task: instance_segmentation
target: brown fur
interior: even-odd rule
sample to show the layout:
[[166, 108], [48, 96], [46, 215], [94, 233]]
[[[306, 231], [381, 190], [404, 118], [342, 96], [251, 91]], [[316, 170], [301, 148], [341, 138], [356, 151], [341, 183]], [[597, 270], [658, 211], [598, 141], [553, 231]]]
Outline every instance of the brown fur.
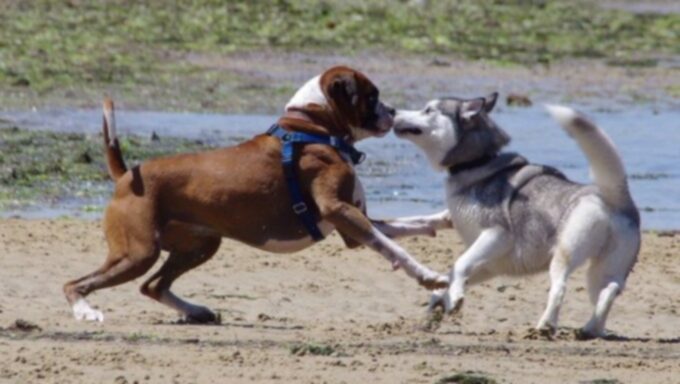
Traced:
[[[117, 141], [110, 145], [104, 119], [107, 160], [111, 176], [116, 182], [114, 195], [105, 213], [104, 228], [109, 248], [108, 258], [99, 270], [64, 285], [64, 293], [71, 304], [95, 290], [123, 283], [143, 275], [156, 261], [161, 250], [170, 251], [170, 256], [163, 266], [143, 284], [141, 292], [159, 301], [163, 291], [168, 292], [175, 278], [206, 261], [218, 250], [221, 237], [228, 237], [259, 248], [269, 240], [294, 240], [306, 237], [307, 232], [293, 212], [281, 162], [281, 145], [280, 139], [265, 135], [259, 135], [236, 146], [203, 152], [152, 159], [127, 171]], [[311, 144], [300, 147], [298, 163], [298, 173], [304, 196], [314, 203], [310, 208], [316, 216], [333, 224], [351, 247], [373, 241], [371, 222], [366, 218], [363, 203], [352, 201], [356, 176], [354, 170], [335, 149], [325, 145]], [[328, 134], [351, 138], [349, 125], [358, 126], [365, 113], [366, 98], [371, 94], [377, 94], [377, 89], [360, 73], [345, 67], [336, 67], [323, 74], [321, 83], [331, 102], [330, 108], [314, 105], [291, 112], [281, 118], [278, 123], [287, 130]], [[207, 322], [215, 316], [208, 313], [186, 314]], [[106, 99], [105, 108], [113, 109], [113, 103]]]
[[127, 170], [122, 155], [119, 144], [118, 139], [115, 137], [112, 143], [109, 134], [109, 126], [113, 123], [109, 121], [109, 117], [112, 116], [114, 108], [114, 102], [109, 98], [105, 98], [104, 105], [103, 127], [102, 127], [104, 139], [105, 153], [106, 154], [108, 171], [110, 176], [114, 181], [119, 179]]

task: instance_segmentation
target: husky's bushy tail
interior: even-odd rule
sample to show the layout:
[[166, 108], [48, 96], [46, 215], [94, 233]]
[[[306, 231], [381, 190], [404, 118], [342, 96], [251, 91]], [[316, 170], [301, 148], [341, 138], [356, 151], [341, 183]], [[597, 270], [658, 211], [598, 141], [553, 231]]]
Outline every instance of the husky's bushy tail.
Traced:
[[628, 208], [634, 205], [629, 191], [626, 173], [621, 159], [613, 143], [605, 133], [583, 115], [570, 108], [557, 105], [545, 105], [548, 111], [577, 143], [586, 156], [590, 165], [594, 184], [598, 187], [604, 201], [613, 208], [620, 209]]

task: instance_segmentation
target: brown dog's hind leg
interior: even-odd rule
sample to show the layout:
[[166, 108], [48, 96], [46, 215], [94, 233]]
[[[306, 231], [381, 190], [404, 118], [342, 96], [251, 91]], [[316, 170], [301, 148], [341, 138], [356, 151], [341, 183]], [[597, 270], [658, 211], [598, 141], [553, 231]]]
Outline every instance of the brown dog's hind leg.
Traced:
[[153, 274], [140, 288], [142, 293], [180, 312], [186, 321], [194, 323], [208, 323], [215, 322], [217, 318], [215, 314], [206, 307], [190, 303], [175, 295], [170, 289], [173, 282], [181, 275], [207, 261], [216, 253], [221, 242], [221, 238], [217, 235], [201, 233], [195, 230], [190, 226], [173, 222], [164, 228], [161, 237], [161, 243], [164, 250], [170, 251], [169, 257], [158, 271]]
[[109, 253], [104, 265], [94, 272], [65, 284], [63, 290], [77, 320], [103, 321], [103, 313], [92, 308], [85, 300], [85, 296], [96, 290], [121, 284], [136, 278], [148, 271], [158, 258], [160, 251], [152, 218], [146, 217], [128, 217], [122, 214], [118, 214], [116, 209], [109, 207], [104, 222], [105, 230], [109, 247]]

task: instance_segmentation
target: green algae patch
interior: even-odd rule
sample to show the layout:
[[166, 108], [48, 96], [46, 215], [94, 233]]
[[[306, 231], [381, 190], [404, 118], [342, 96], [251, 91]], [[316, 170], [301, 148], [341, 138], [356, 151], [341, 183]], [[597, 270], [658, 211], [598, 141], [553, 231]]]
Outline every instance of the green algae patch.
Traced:
[[[36, 204], [53, 204], [64, 200], [85, 199], [108, 196], [113, 184], [110, 180], [106, 168], [101, 135], [88, 135], [76, 133], [63, 133], [27, 130], [14, 127], [0, 126], [0, 211]], [[205, 150], [212, 146], [199, 141], [169, 137], [158, 140], [147, 139], [137, 136], [121, 137], [121, 146], [124, 152], [124, 156], [129, 166], [139, 163], [147, 159], [167, 155]], [[84, 205], [87, 212], [95, 212], [99, 210], [98, 206]]]

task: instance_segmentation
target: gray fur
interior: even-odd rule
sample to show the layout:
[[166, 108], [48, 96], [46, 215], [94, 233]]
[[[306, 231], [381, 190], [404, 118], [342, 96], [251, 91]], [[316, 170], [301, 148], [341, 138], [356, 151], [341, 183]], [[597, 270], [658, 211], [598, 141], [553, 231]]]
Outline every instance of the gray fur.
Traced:
[[421, 111], [398, 111], [394, 129], [396, 135], [410, 140], [423, 149], [432, 163], [450, 169], [446, 183], [448, 210], [452, 223], [468, 246], [451, 271], [449, 290], [434, 293], [430, 308], [441, 304], [449, 313], [459, 310], [463, 302], [465, 284], [482, 281], [499, 274], [522, 275], [550, 269], [551, 288], [547, 307], [537, 327], [555, 329], [566, 281], [571, 272], [587, 260], [592, 260], [588, 276], [588, 289], [595, 308], [593, 316], [583, 330], [584, 337], [603, 336], [606, 318], [614, 298], [622, 291], [628, 274], [636, 261], [640, 243], [639, 214], [629, 194], [622, 163], [609, 139], [596, 126], [574, 111], [564, 107], [554, 107], [552, 111], [566, 130], [573, 134], [592, 165], [597, 165], [596, 185], [584, 185], [569, 180], [554, 167], [531, 164], [519, 154], [501, 152], [511, 138], [488, 115], [495, 103], [495, 94], [491, 100], [449, 98], [432, 101]]
[[[465, 101], [454, 98], [447, 98], [440, 101], [438, 106], [444, 115], [448, 116], [454, 124], [456, 135], [459, 139], [459, 143], [448, 152], [442, 162], [442, 166], [449, 167], [472, 160], [483, 156], [497, 153], [506, 145], [510, 142], [510, 136], [493, 122], [488, 115], [485, 109], [469, 121], [465, 121], [460, 118], [461, 111], [465, 106]], [[485, 129], [475, 129], [479, 126], [483, 126]]]

